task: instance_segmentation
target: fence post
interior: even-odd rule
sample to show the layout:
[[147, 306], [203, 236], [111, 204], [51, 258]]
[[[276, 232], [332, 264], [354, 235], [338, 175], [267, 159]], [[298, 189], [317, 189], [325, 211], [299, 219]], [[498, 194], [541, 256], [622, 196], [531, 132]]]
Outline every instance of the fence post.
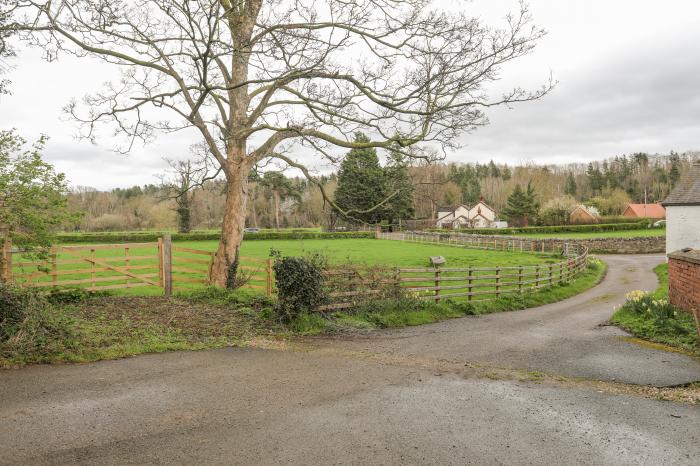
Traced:
[[535, 284], [535, 289], [539, 288], [540, 274], [540, 265], [536, 265]]
[[2, 266], [0, 269], [0, 280], [7, 282], [11, 281], [12, 277], [12, 244], [10, 235], [8, 231], [5, 231], [5, 236], [3, 241], [3, 245], [2, 252], [0, 255], [0, 265]]
[[162, 244], [162, 272], [163, 280], [164, 296], [168, 297], [172, 295], [172, 242], [170, 234], [164, 234]]
[[440, 270], [438, 267], [435, 272], [435, 288], [436, 286], [435, 294], [436, 298], [435, 300], [437, 303], [440, 299], [440, 289], [439, 291], [440, 283]]
[[497, 299], [499, 297], [500, 293], [500, 274], [501, 270], [499, 266], [497, 266], [496, 269], [495, 288], [496, 293], [495, 294]]
[[519, 293], [522, 293], [522, 289], [523, 273], [523, 267], [524, 266], [520, 265], [518, 271], [518, 289]]
[[[128, 246], [124, 248], [125, 259], [124, 260], [125, 264], [125, 268], [128, 272], [130, 264], [129, 256], [130, 252], [130, 248]], [[129, 278], [128, 277], [125, 281], [127, 289], [128, 287], [129, 289], [131, 283]]]
[[473, 279], [473, 272], [471, 267], [469, 267], [468, 270], [468, 301], [472, 301], [472, 293], [473, 285], [472, 287]]
[[91, 286], [90, 290], [95, 292], [96, 282], [96, 266], [95, 262], [96, 258], [96, 251], [95, 247], [90, 249], [91, 259]]
[[51, 257], [52, 269], [52, 281], [53, 287], [56, 287], [56, 283], [58, 280], [58, 276], [57, 257], [57, 253], [53, 252], [50, 257]]
[[273, 284], [272, 258], [268, 258], [266, 262], [266, 293], [268, 297], [272, 296]]
[[548, 267], [550, 269], [548, 270], [549, 276], [549, 282], [550, 288], [553, 284], [553, 265], [550, 263]]

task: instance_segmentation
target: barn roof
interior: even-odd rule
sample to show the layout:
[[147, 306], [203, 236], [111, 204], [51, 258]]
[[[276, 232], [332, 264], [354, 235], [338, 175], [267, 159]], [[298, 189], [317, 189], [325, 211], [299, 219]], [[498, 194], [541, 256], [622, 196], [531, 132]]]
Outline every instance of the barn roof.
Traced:
[[696, 161], [691, 167], [687, 174], [680, 181], [666, 199], [661, 203], [665, 206], [692, 205], [700, 205], [700, 161]]
[[624, 211], [631, 210], [637, 217], [650, 218], [665, 218], [666, 215], [664, 207], [660, 204], [634, 204], [630, 203]]

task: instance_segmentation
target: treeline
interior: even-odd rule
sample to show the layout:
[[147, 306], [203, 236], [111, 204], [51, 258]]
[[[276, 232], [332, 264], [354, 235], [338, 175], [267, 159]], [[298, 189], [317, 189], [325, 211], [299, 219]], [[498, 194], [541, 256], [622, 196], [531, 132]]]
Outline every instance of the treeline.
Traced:
[[[380, 166], [377, 154], [372, 151], [356, 151], [348, 154], [339, 172], [322, 177], [319, 181], [335, 206], [325, 201], [318, 187], [304, 178], [287, 176], [278, 172], [251, 173], [246, 224], [251, 227], [271, 228], [333, 226], [366, 221], [370, 223], [395, 222], [401, 219], [435, 219], [440, 206], [476, 203], [482, 196], [504, 220], [507, 214], [515, 216], [512, 195], [519, 190], [526, 193], [529, 184], [532, 204], [536, 211], [530, 217], [529, 223], [550, 224], [566, 223], [565, 214], [578, 204], [594, 205], [604, 216], [619, 216], [629, 202], [659, 202], [666, 196], [700, 153], [694, 152], [653, 155], [638, 153], [585, 164], [551, 165], [526, 164], [513, 166], [491, 162], [483, 164], [424, 164], [406, 165], [404, 161], [387, 156], [387, 162]], [[102, 191], [87, 187], [75, 187], [69, 195], [69, 206], [84, 214], [81, 219], [65, 227], [70, 231], [104, 231], [182, 228], [182, 197], [173, 196], [173, 182]], [[187, 228], [196, 229], [217, 229], [224, 214], [225, 184], [214, 178], [186, 190]], [[366, 212], [383, 197], [391, 197], [382, 207]], [[352, 211], [348, 218], [342, 213]]]

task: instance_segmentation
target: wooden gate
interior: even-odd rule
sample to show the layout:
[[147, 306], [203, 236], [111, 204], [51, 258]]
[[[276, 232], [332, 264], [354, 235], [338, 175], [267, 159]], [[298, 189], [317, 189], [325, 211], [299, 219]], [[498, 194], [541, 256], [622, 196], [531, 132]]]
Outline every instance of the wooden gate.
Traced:
[[[73, 246], [55, 246], [41, 259], [12, 249], [9, 237], [0, 231], [0, 244], [2, 248], [0, 256], [0, 281], [13, 281], [21, 286], [43, 288], [77, 287], [89, 291], [96, 291], [147, 287], [160, 289], [164, 295], [171, 296], [173, 289], [186, 290], [195, 287], [209, 285], [214, 252], [173, 245], [170, 235], [165, 235], [156, 242]], [[239, 265], [240, 277], [244, 282], [243, 287], [263, 291], [269, 297], [273, 292], [272, 260], [241, 256]]]
[[163, 249], [160, 241], [152, 243], [138, 243], [74, 246], [58, 246], [52, 247], [45, 258], [38, 259], [18, 251], [5, 251], [5, 256], [11, 259], [6, 261], [5, 280], [12, 280], [21, 286], [42, 288], [49, 287], [55, 288], [68, 286], [81, 288], [87, 291], [97, 291], [128, 288], [147, 287], [164, 288], [163, 261]]

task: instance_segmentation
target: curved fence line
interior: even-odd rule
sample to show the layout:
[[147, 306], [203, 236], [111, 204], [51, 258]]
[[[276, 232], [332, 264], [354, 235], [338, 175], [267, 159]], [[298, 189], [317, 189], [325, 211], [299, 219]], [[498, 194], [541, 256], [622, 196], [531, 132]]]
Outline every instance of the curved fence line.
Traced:
[[544, 242], [525, 239], [499, 239], [485, 241], [465, 235], [420, 232], [378, 233], [377, 238], [384, 239], [478, 249], [517, 252], [549, 253], [558, 259], [548, 263], [529, 265], [478, 267], [366, 267], [348, 267], [326, 271], [327, 287], [333, 303], [322, 307], [322, 310], [349, 308], [380, 296], [400, 296], [408, 294], [420, 299], [428, 299], [438, 301], [445, 299], [463, 299], [467, 301], [482, 301], [493, 300], [509, 294], [523, 294], [570, 281], [586, 269], [588, 261], [588, 249], [584, 246], [572, 243], [547, 246]]

